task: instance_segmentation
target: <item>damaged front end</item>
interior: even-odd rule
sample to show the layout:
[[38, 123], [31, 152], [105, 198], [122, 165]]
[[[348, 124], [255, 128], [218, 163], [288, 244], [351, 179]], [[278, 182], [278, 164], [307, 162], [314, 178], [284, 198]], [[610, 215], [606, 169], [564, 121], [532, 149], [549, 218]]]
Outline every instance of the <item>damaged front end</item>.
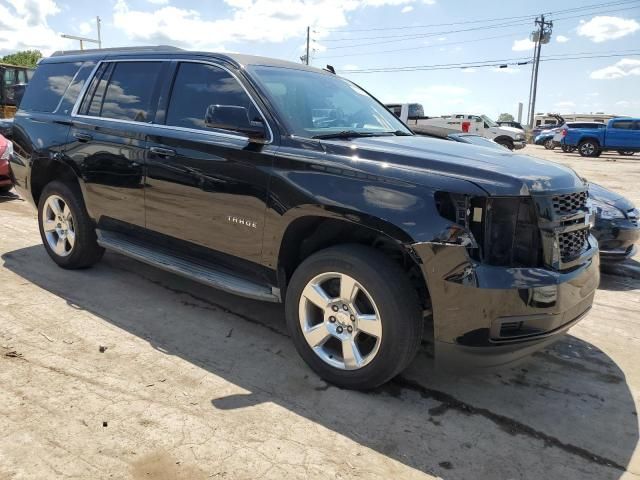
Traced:
[[599, 263], [597, 243], [589, 231], [591, 220], [586, 191], [573, 191], [530, 196], [498, 197], [483, 197], [437, 192], [434, 197], [440, 216], [449, 221], [432, 241], [415, 243], [412, 247], [419, 260], [430, 292], [433, 313], [436, 360], [452, 364], [492, 366], [511, 362], [551, 342], [573, 325], [590, 309], [599, 280]]

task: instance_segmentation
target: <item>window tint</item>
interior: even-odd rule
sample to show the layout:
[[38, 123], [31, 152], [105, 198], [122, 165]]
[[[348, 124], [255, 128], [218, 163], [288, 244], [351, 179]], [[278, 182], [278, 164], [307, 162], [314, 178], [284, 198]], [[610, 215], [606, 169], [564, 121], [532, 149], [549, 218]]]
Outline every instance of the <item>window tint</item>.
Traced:
[[207, 130], [208, 128], [205, 124], [205, 116], [207, 108], [211, 105], [240, 106], [246, 108], [252, 120], [257, 117], [258, 121], [262, 121], [258, 113], [247, 94], [235, 78], [222, 69], [211, 65], [195, 63], [181, 63], [175, 79], [168, 108], [166, 120], [167, 125]]
[[104, 68], [101, 69], [100, 75], [96, 75], [92, 85], [91, 96], [88, 102], [86, 114], [93, 116], [100, 116], [107, 84], [114, 67], [113, 63], [108, 64], [104, 64]]
[[29, 82], [23, 99], [21, 105], [21, 109], [29, 111], [52, 112], [55, 110], [77, 71], [81, 67], [81, 62], [73, 63], [46, 63], [38, 66], [33, 77]]
[[95, 65], [95, 62], [91, 61], [89, 62], [85, 62], [75, 76], [73, 80], [67, 89], [60, 104], [58, 111], [66, 114], [70, 113], [84, 85], [84, 84]]
[[630, 130], [634, 129], [633, 124], [634, 122], [631, 120], [620, 120], [612, 123], [612, 128]]
[[24, 70], [18, 70], [17, 73], [17, 83], [22, 84], [26, 83], [27, 82], [26, 71]]
[[[156, 106], [151, 104], [162, 63], [160, 62], [122, 62], [116, 64], [108, 83], [100, 111], [100, 116], [107, 118], [147, 122], [152, 119]], [[90, 112], [94, 111], [93, 101]]]

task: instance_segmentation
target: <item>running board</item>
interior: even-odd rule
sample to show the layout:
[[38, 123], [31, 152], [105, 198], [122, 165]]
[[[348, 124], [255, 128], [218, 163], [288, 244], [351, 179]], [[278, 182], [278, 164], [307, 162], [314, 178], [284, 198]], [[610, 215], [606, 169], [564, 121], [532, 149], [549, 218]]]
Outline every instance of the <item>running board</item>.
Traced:
[[185, 256], [179, 256], [161, 249], [155, 249], [143, 244], [132, 241], [124, 235], [108, 231], [97, 229], [98, 244], [106, 249], [113, 251], [172, 273], [179, 275], [220, 290], [245, 297], [268, 302], [281, 302], [278, 291], [267, 286], [258, 284], [218, 269], [213, 265], [200, 262]]

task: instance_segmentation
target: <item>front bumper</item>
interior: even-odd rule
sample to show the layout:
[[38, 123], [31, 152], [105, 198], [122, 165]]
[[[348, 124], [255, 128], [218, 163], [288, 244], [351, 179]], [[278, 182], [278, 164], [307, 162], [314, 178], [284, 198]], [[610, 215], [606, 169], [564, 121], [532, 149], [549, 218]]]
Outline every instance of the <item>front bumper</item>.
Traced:
[[607, 220], [597, 219], [596, 223], [592, 231], [599, 243], [602, 262], [623, 260], [634, 255], [636, 250], [634, 245], [640, 242], [640, 224], [631, 221], [627, 219], [619, 220]]
[[450, 367], [471, 368], [494, 367], [515, 361], [556, 340], [590, 310], [599, 281], [599, 258], [596, 247], [583, 256], [584, 263], [565, 272], [536, 268], [512, 268], [484, 265], [470, 260], [465, 247], [427, 242], [413, 245], [414, 251], [420, 257], [432, 302], [436, 361]]

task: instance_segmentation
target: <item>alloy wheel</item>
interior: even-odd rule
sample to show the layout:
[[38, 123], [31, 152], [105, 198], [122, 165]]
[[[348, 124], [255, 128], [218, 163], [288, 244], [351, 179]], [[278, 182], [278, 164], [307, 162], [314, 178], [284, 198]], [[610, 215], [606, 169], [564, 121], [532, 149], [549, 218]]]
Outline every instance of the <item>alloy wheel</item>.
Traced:
[[65, 257], [71, 254], [75, 245], [76, 237], [74, 220], [69, 207], [63, 199], [56, 195], [52, 195], [46, 199], [42, 216], [43, 228], [48, 245], [55, 254], [61, 257]]
[[595, 151], [595, 147], [593, 143], [587, 142], [588, 143], [584, 143], [581, 147], [581, 152], [586, 156], [592, 156]]
[[356, 370], [370, 363], [378, 353], [382, 338], [382, 323], [378, 308], [367, 290], [353, 278], [343, 273], [329, 272], [318, 275], [310, 280], [303, 290], [299, 302], [299, 319], [302, 333], [307, 343], [318, 357], [331, 366], [343, 370]]

